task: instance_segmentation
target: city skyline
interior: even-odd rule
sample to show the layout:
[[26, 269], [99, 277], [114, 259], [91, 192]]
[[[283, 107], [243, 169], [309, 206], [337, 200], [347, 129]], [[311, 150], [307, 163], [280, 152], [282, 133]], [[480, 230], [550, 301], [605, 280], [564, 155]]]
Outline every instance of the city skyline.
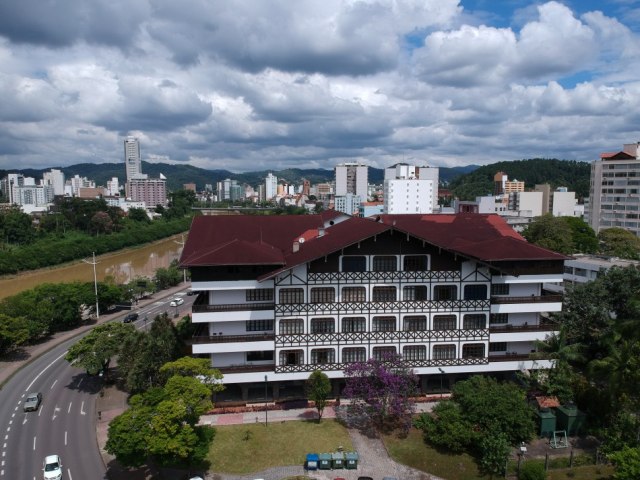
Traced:
[[19, 165], [23, 168], [63, 167], [77, 163], [122, 163], [122, 143], [129, 134], [140, 140], [143, 161], [188, 164], [204, 168], [239, 172], [293, 168], [332, 168], [343, 162], [362, 162], [381, 169], [398, 162], [448, 167], [539, 157], [594, 161], [602, 151], [612, 151], [635, 138], [640, 90], [638, 80], [640, 49], [638, 1], [490, 2], [483, 0], [404, 2], [278, 2], [168, 3], [146, 0], [81, 3], [63, 0], [44, 5], [34, 0], [12, 1], [0, 4], [0, 92], [4, 100], [0, 113], [0, 168]]

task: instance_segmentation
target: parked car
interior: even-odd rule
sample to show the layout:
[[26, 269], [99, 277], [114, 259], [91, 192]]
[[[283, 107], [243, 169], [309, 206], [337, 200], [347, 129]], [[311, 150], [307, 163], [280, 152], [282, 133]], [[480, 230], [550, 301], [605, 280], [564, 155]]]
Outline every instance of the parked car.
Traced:
[[176, 307], [180, 305], [184, 304], [184, 299], [180, 298], [181, 297], [177, 297], [173, 299], [172, 299], [170, 303], [171, 308], [172, 307]]
[[42, 393], [38, 392], [28, 394], [26, 399], [23, 405], [23, 412], [33, 411], [37, 411], [42, 400]]
[[60, 457], [57, 455], [50, 455], [45, 457], [43, 464], [44, 480], [62, 480], [62, 465]]
[[123, 322], [124, 323], [129, 323], [133, 322], [138, 319], [139, 315], [137, 312], [131, 312], [124, 317]]

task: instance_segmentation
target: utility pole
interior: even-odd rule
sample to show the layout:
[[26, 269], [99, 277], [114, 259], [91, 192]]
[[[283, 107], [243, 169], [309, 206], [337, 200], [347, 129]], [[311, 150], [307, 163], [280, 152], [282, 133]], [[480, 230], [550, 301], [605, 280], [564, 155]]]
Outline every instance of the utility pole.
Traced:
[[93, 266], [94, 284], [94, 288], [96, 300], [96, 316], [98, 320], [99, 318], [99, 303], [98, 298], [97, 281], [96, 266], [98, 262], [96, 260], [95, 256], [95, 252], [93, 252], [92, 262], [88, 261], [89, 260], [83, 259], [82, 261]]

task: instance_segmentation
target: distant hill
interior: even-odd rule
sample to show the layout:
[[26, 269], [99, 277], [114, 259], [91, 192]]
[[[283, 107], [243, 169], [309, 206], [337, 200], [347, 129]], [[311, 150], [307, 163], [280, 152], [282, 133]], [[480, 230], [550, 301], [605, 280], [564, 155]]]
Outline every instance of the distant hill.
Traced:
[[533, 189], [536, 184], [550, 183], [552, 189], [563, 186], [576, 193], [576, 197], [581, 199], [589, 196], [590, 169], [590, 163], [570, 160], [546, 159], [535, 158], [531, 159], [500, 162], [479, 167], [471, 172], [458, 176], [450, 182], [449, 187], [454, 195], [461, 200], [474, 200], [478, 196], [492, 195], [494, 190], [493, 178], [496, 173], [502, 171], [508, 175], [509, 180], [515, 180], [524, 181], [526, 189]]
[[[255, 187], [262, 182], [270, 171], [279, 179], [296, 184], [307, 178], [312, 184], [333, 181], [335, 171], [326, 169], [304, 169], [268, 170], [252, 172], [236, 173], [225, 170], [208, 170], [184, 164], [149, 163], [142, 161], [142, 171], [155, 179], [162, 173], [167, 179], [168, 190], [180, 190], [185, 183], [195, 183], [198, 190], [203, 190], [206, 183], [215, 186], [216, 183], [228, 178], [236, 180], [242, 184], [248, 184]], [[105, 163], [99, 164], [84, 163], [65, 167], [52, 167], [63, 171], [67, 179], [77, 175], [94, 180], [96, 184], [104, 186], [112, 178], [117, 176], [123, 185], [125, 178], [125, 172], [124, 163]], [[461, 167], [439, 167], [440, 183], [446, 184], [456, 177], [474, 171], [479, 166], [472, 165]], [[44, 169], [0, 170], [0, 179], [8, 173], [19, 173], [39, 179], [43, 178], [43, 173], [51, 168]], [[382, 184], [384, 177], [384, 169], [369, 168], [369, 183]]]

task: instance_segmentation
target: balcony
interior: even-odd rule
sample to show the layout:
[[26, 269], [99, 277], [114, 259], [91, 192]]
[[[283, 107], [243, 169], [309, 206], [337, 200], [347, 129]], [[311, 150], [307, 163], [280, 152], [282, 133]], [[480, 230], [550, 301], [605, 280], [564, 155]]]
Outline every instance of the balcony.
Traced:
[[264, 334], [236, 335], [195, 335], [186, 342], [191, 345], [196, 344], [223, 343], [244, 342], [275, 341], [275, 335], [271, 333], [266, 333]]
[[491, 296], [491, 304], [512, 304], [535, 303], [555, 303], [562, 302], [564, 296], [560, 295], [544, 295], [540, 296], [533, 295], [529, 296], [521, 296], [517, 297], [513, 296]]
[[405, 313], [432, 311], [487, 311], [490, 307], [490, 300], [479, 300], [407, 301], [372, 301], [368, 302], [348, 301], [328, 303], [311, 303], [279, 304], [275, 305], [276, 315], [289, 315], [322, 313], [327, 314], [337, 314], [355, 312], [369, 313], [382, 312], [407, 312]]
[[503, 325], [494, 325], [490, 326], [489, 331], [491, 333], [507, 333], [530, 332], [540, 332], [555, 331], [559, 329], [558, 325], [554, 323], [549, 322], [547, 323], [535, 324], [513, 325], [509, 324]]
[[535, 360], [539, 360], [543, 358], [537, 356], [534, 358], [530, 353], [520, 354], [511, 352], [507, 352], [502, 355], [498, 354], [488, 356], [489, 362], [505, 362], [514, 361]]
[[194, 304], [191, 310], [195, 313], [222, 312], [249, 311], [255, 311], [274, 310], [274, 302], [269, 303], [253, 303], [231, 304], [217, 304], [211, 305], [202, 303]]
[[274, 372], [275, 364], [269, 364], [267, 365], [236, 365], [216, 367], [222, 374], [250, 373], [251, 372]]

